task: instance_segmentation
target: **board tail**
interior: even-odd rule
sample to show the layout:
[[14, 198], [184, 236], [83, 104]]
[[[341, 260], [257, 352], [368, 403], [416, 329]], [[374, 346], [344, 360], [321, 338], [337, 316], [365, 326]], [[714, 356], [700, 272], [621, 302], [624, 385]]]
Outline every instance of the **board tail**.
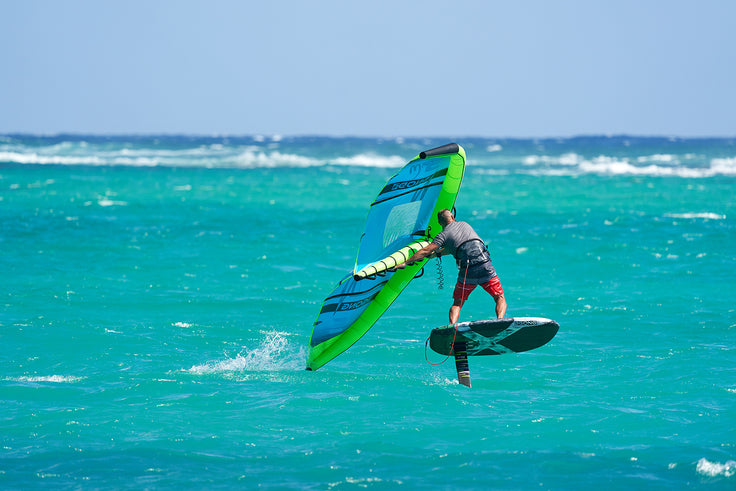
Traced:
[[469, 371], [469, 367], [467, 355], [466, 343], [462, 342], [459, 342], [454, 345], [453, 349], [458, 377], [458, 382], [463, 385], [471, 388], [471, 381]]

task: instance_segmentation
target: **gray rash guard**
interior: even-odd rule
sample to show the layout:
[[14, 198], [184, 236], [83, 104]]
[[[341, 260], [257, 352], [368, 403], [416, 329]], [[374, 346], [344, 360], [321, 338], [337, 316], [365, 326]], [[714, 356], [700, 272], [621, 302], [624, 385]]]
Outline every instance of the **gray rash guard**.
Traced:
[[[454, 221], [449, 224], [434, 238], [432, 242], [454, 256], [460, 269], [457, 282], [468, 284], [483, 284], [497, 276], [489, 255], [482, 240], [467, 222]], [[466, 264], [468, 255], [473, 255], [476, 259], [471, 261], [470, 267]]]

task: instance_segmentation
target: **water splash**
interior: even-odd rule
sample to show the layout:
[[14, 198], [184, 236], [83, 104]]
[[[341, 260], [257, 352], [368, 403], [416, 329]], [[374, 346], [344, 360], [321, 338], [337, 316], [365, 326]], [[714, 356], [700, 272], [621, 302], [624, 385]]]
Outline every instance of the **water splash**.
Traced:
[[304, 349], [293, 346], [283, 334], [278, 332], [269, 332], [261, 344], [253, 349], [246, 349], [232, 358], [208, 362], [204, 364], [192, 366], [188, 371], [197, 374], [226, 373], [232, 373], [266, 371], [282, 371], [303, 370], [305, 357]]

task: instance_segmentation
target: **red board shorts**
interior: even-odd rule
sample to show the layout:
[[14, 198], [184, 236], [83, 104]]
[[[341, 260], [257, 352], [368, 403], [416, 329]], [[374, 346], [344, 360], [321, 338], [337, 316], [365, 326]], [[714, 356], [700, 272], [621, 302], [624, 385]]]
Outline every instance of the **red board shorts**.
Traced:
[[[463, 285], [460, 281], [456, 285], [453, 295], [453, 300], [462, 300], [463, 302], [467, 300], [470, 294], [478, 285], [474, 284], [467, 284]], [[504, 294], [498, 275], [480, 286], [495, 298]]]

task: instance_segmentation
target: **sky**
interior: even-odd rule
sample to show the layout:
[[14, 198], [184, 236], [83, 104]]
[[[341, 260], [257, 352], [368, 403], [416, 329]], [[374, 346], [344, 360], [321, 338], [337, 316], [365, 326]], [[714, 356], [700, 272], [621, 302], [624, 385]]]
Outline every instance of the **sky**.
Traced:
[[442, 0], [301, 1], [271, 0], [142, 0], [110, 1], [88, 0], [0, 0], [0, 133], [26, 133], [363, 136], [374, 137], [564, 137], [584, 135], [697, 136], [736, 136], [736, 2], [729, 0], [517, 0]]

